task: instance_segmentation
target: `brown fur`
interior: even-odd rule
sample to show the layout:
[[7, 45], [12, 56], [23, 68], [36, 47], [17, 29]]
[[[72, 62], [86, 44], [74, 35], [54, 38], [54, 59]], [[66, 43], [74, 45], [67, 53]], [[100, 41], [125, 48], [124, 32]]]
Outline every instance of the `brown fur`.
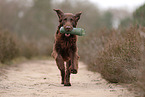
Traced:
[[[62, 80], [62, 84], [64, 84], [64, 86], [71, 86], [70, 81], [70, 75], [71, 73], [76, 74], [78, 70], [78, 60], [79, 56], [78, 55], [76, 41], [77, 43], [77, 36], [75, 35], [69, 34], [71, 35], [67, 36], [64, 34], [60, 33], [60, 27], [64, 26], [62, 27], [66, 28], [64, 29], [70, 31], [74, 28], [72, 27], [76, 27], [76, 26], [81, 14], [81, 12], [76, 14], [76, 15], [71, 14], [73, 13], [64, 13], [60, 10], [58, 9], [54, 9], [54, 12], [55, 10], [59, 18], [59, 23], [60, 23], [56, 32], [55, 37], [55, 42], [54, 44], [52, 56], [55, 58], [59, 71], [60, 69]], [[66, 62], [66, 66], [65, 68], [64, 62]]]

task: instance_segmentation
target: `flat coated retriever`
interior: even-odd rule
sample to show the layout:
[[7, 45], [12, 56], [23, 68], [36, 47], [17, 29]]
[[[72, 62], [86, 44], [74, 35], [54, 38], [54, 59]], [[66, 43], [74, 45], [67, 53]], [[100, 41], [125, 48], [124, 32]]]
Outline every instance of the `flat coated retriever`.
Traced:
[[[77, 74], [78, 70], [78, 60], [79, 58], [77, 50], [77, 43], [76, 45], [77, 39], [77, 35], [69, 34], [60, 33], [60, 28], [63, 27], [66, 31], [70, 31], [74, 28], [76, 28], [78, 20], [80, 19], [81, 12], [78, 13], [74, 15], [75, 14], [69, 13], [64, 13], [62, 10], [58, 9], [54, 9], [54, 12], [55, 10], [59, 18], [59, 25], [56, 32], [55, 37], [55, 42], [54, 44], [52, 56], [55, 58], [57, 66], [61, 73], [62, 80], [61, 84], [64, 84], [64, 86], [71, 86], [70, 80], [70, 76], [71, 72], [73, 74]], [[64, 62], [66, 62], [66, 66], [65, 67]]]

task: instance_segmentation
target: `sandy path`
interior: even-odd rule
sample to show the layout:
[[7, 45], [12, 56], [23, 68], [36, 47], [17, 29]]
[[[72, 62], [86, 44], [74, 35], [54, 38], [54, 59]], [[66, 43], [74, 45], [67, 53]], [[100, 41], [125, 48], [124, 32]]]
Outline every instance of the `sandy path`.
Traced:
[[10, 69], [3, 70], [7, 72], [6, 74], [1, 76], [0, 81], [0, 97], [135, 97], [131, 93], [127, 91], [127, 89], [119, 85], [110, 84], [100, 77], [100, 74], [87, 71], [86, 66], [81, 63], [79, 65], [79, 73], [76, 75], [71, 75], [71, 80], [72, 86], [70, 87], [64, 87], [64, 86], [60, 84], [60, 77], [59, 72], [56, 66], [54, 61], [50, 61], [49, 60], [45, 61], [38, 61], [28, 62], [21, 64], [19, 64], [19, 66], [8, 68]]

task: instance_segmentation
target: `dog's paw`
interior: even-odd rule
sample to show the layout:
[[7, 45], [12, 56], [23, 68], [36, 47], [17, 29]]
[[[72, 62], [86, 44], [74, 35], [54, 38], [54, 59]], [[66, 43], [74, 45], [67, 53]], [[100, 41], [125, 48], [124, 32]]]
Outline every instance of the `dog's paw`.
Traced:
[[64, 83], [64, 86], [71, 86], [71, 84], [69, 83]]
[[77, 70], [75, 69], [71, 69], [71, 73], [73, 74], [77, 74]]

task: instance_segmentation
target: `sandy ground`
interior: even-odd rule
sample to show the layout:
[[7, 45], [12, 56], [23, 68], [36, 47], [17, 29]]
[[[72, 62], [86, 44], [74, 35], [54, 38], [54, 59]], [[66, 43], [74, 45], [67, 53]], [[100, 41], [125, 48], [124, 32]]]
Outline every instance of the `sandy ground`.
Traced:
[[47, 60], [45, 61], [37, 61], [27, 62], [14, 67], [9, 68], [4, 70], [5, 71], [4, 75], [0, 75], [0, 97], [133, 97], [135, 96], [131, 93], [125, 88], [119, 85], [107, 83], [104, 79], [102, 79], [99, 73], [94, 73], [87, 70], [85, 65], [82, 63], [79, 64], [79, 71], [77, 75], [71, 75], [71, 80], [72, 86], [70, 87], [64, 87], [64, 86], [60, 84], [60, 76], [59, 71], [56, 66], [54, 61]]

